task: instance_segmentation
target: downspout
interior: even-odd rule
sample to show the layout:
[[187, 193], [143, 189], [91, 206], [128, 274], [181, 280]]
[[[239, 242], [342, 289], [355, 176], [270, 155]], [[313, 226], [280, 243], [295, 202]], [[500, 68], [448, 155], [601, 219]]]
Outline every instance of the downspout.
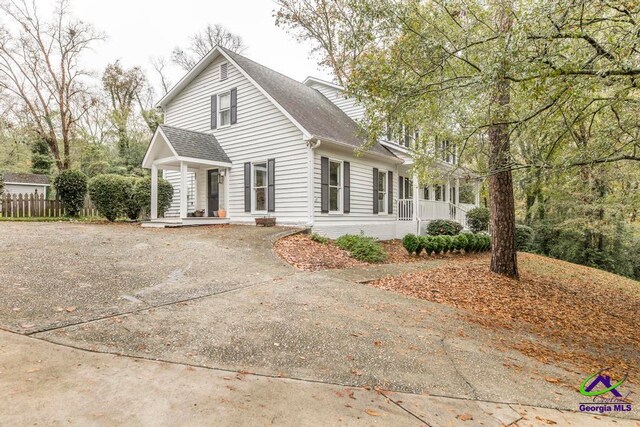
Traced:
[[310, 140], [307, 141], [308, 153], [307, 151], [308, 159], [308, 218], [307, 227], [313, 227], [315, 221], [314, 218], [315, 203], [314, 184], [314, 175], [315, 161], [314, 150], [321, 145], [321, 141], [318, 139], [314, 140], [316, 141]]

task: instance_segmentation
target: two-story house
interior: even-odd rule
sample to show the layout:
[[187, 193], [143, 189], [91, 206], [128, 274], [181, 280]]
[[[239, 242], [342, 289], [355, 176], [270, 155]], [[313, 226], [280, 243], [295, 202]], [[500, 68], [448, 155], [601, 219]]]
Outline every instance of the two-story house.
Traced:
[[[165, 114], [165, 124], [159, 127], [153, 137], [143, 161], [143, 166], [152, 170], [152, 190], [151, 225], [161, 226], [200, 223], [252, 223], [256, 217], [274, 216], [279, 224], [311, 227], [314, 232], [333, 237], [349, 233], [363, 233], [383, 239], [395, 238], [420, 230], [420, 225], [435, 218], [451, 218], [466, 222], [466, 210], [478, 204], [478, 182], [456, 166], [455, 152], [441, 145], [443, 158], [439, 165], [450, 172], [446, 181], [436, 186], [421, 186], [411, 172], [410, 136], [381, 141], [361, 156], [356, 156], [354, 150], [362, 144], [356, 121], [363, 116], [364, 110], [337, 85], [313, 78], [301, 83], [224, 48], [216, 47], [177, 83], [158, 104]], [[157, 217], [157, 181], [158, 169], [174, 185], [174, 200], [164, 219]], [[204, 218], [193, 218], [190, 214], [196, 210], [204, 212]], [[218, 214], [222, 209], [226, 214], [223, 219]]]

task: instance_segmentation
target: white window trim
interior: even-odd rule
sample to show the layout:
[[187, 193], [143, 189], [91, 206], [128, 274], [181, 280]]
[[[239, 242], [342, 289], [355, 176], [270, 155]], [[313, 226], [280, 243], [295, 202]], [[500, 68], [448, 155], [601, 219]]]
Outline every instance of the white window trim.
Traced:
[[[378, 182], [379, 180], [380, 173], [384, 173], [385, 178], [384, 179], [385, 184], [384, 201], [384, 212], [380, 212], [379, 206], [378, 209], [378, 214], [376, 215], [391, 215], [389, 214], [391, 213], [387, 212], [388, 208], [388, 195], [389, 197], [388, 175], [389, 171], [387, 170], [378, 169]], [[378, 192], [379, 194], [379, 189]]]
[[[256, 214], [268, 214], [269, 198], [268, 190], [269, 186], [268, 165], [268, 161], [266, 159], [264, 160], [253, 161], [251, 164], [251, 213]], [[265, 210], [257, 210], [255, 186], [255, 164], [264, 164], [266, 173], [265, 195]]]
[[[217, 112], [218, 118], [217, 116], [218, 124], [218, 129], [226, 128], [231, 126], [231, 92], [229, 89], [228, 91], [222, 92], [218, 94], [217, 99], [218, 106], [217, 107]], [[229, 123], [225, 125], [222, 125], [221, 114], [222, 114], [221, 105], [221, 99], [223, 95], [228, 95], [229, 97], [229, 108], [225, 111], [229, 110]]]
[[[328, 202], [329, 206], [329, 215], [344, 215], [344, 198], [343, 194], [344, 188], [344, 161], [339, 159], [329, 158], [329, 175], [328, 179], [329, 183], [329, 198]], [[338, 210], [334, 211], [331, 210], [330, 201], [331, 187], [330, 180], [331, 162], [338, 163], [340, 164], [340, 182], [338, 196]]]

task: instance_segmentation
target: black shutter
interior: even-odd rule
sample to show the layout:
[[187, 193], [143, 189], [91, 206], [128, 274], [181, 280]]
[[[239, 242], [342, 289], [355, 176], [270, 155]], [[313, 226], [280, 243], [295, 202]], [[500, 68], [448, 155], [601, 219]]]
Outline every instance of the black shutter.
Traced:
[[404, 182], [404, 178], [401, 176], [400, 175], [398, 179], [399, 187], [399, 196], [398, 194], [399, 199], [404, 199], [404, 194], [403, 190], [404, 186], [403, 184]]
[[329, 159], [326, 157], [321, 157], [321, 213], [329, 213]]
[[268, 212], [275, 212], [275, 159], [268, 159], [267, 164], [268, 188]]
[[405, 190], [405, 195], [408, 199], [411, 198], [412, 198], [412, 186], [410, 183], [410, 182], [409, 178], [405, 178], [405, 187], [404, 192]]
[[409, 147], [410, 143], [410, 135], [408, 127], [405, 126], [404, 133], [404, 143], [405, 147]]
[[379, 177], [378, 176], [378, 170], [377, 168], [373, 168], [373, 211], [374, 215], [379, 213], [378, 208], [378, 199], [379, 195], [378, 186], [379, 182], [378, 181]]
[[344, 161], [343, 166], [344, 170], [343, 171], [344, 180], [343, 189], [343, 213], [350, 213], [350, 162]]
[[234, 125], [237, 121], [237, 88], [232, 88], [230, 94], [231, 101], [230, 102], [230, 123]]
[[393, 185], [394, 183], [393, 174], [390, 170], [388, 173], [388, 213], [391, 214], [393, 213], [394, 202], [393, 197]]
[[247, 161], [244, 165], [244, 212], [251, 212], [251, 163]]
[[212, 95], [211, 98], [211, 129], [216, 129], [217, 127], [217, 95]]

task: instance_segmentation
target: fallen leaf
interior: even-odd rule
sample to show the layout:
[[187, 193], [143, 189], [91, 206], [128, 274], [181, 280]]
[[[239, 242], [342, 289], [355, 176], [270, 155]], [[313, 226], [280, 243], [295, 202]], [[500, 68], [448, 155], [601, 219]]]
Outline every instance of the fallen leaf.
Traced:
[[371, 409], [366, 409], [365, 411], [368, 415], [373, 416], [381, 416], [381, 414]]
[[462, 421], [466, 421], [473, 420], [473, 416], [472, 415], [467, 413], [463, 413], [456, 416], [456, 418]]

